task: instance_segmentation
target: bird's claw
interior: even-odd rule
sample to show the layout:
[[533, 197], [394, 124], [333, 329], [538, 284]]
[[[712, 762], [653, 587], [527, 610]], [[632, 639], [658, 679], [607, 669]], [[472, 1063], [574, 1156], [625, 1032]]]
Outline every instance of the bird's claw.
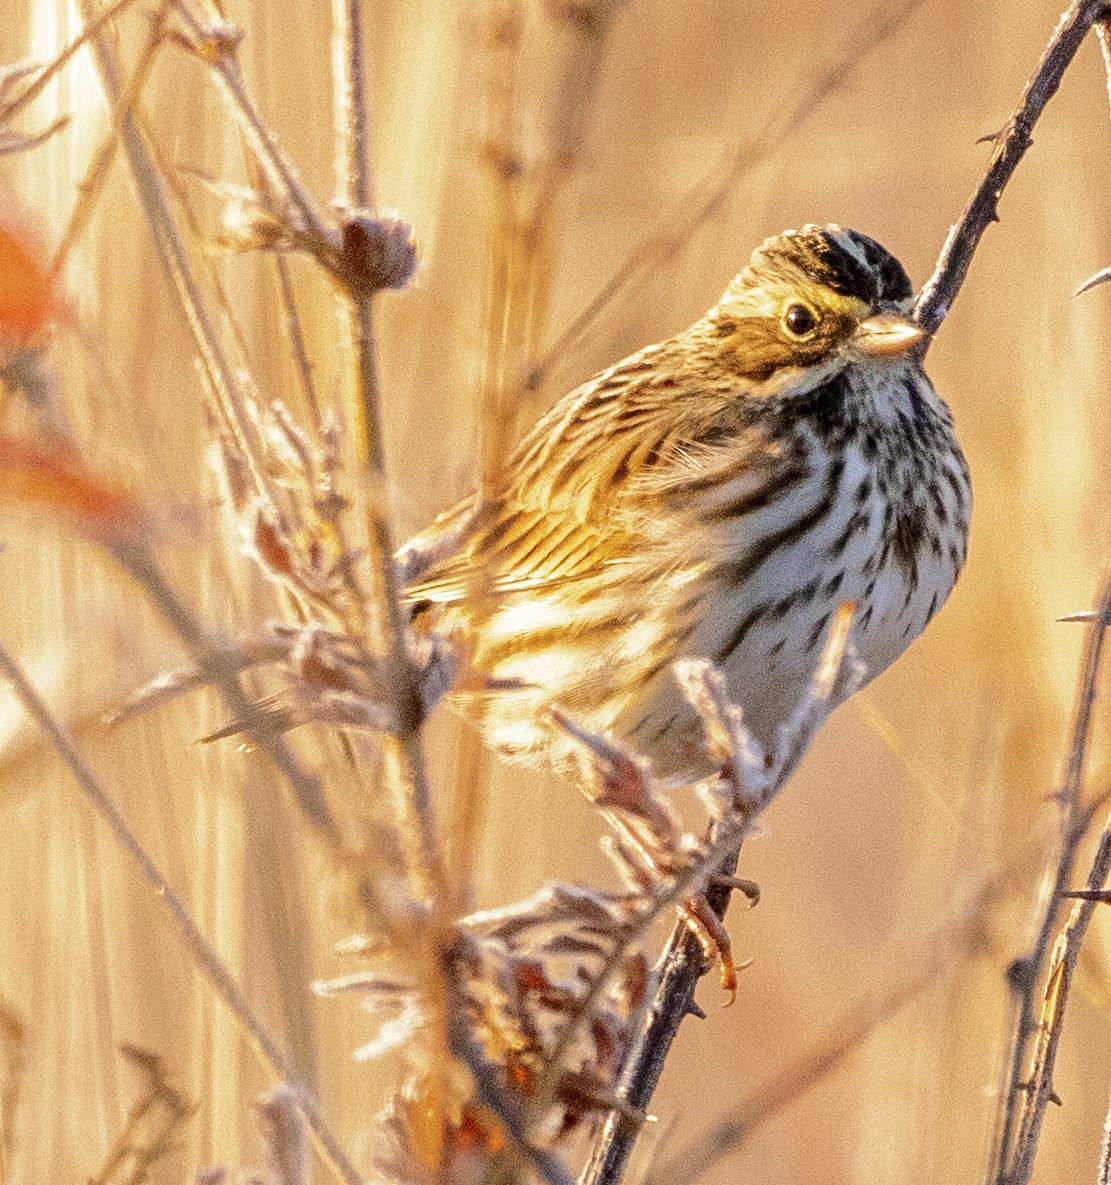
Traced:
[[700, 943], [707, 962], [715, 959], [719, 962], [721, 988], [730, 996], [724, 1006], [729, 1007], [735, 1002], [738, 982], [737, 972], [750, 965], [751, 960], [746, 960], [738, 967], [733, 958], [732, 943], [730, 936], [722, 920], [710, 905], [703, 893], [684, 900], [679, 912]]

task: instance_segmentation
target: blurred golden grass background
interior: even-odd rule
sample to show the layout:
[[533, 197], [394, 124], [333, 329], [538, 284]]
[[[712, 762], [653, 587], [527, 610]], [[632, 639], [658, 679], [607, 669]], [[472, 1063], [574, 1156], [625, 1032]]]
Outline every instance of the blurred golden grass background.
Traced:
[[[889, 5], [633, 0], [614, 10], [574, 165], [552, 183], [533, 321], [499, 324], [499, 283], [514, 283], [505, 169], [543, 161], [561, 127], [556, 83], [576, 46], [563, 5], [378, 2], [366, 14], [377, 200], [412, 223], [423, 257], [416, 286], [378, 301], [392, 517], [399, 542], [474, 485], [481, 473], [481, 410], [524, 426], [557, 395], [633, 349], [682, 328], [706, 310], [764, 236], [807, 221], [838, 221], [879, 238], [922, 283], [989, 155], [976, 141], [1004, 124], [1060, 12], [1061, 0], [923, 0], [678, 252], [600, 315], [533, 396], [498, 390], [550, 344], [643, 239], [678, 222], [689, 189], [845, 55]], [[1109, 553], [1111, 288], [1069, 300], [1075, 286], [1111, 259], [1111, 138], [1105, 73], [1094, 42], [1083, 48], [1042, 122], [929, 359], [933, 382], [953, 406], [977, 496], [969, 565], [949, 605], [902, 662], [836, 715], [746, 853], [743, 872], [762, 884], [764, 904], [731, 917], [738, 954], [754, 956], [735, 1008], [721, 1012], [713, 983], [700, 993], [710, 1019], [684, 1027], [653, 1108], [661, 1121], [640, 1152], [679, 1146], [822, 1034], [868, 989], [895, 980], [969, 891], [1014, 856], [1051, 808], [1075, 692], [1081, 631], [1053, 619], [1089, 606]], [[309, 980], [338, 970], [329, 946], [352, 927], [288, 803], [229, 742], [201, 748], [191, 742], [223, 720], [216, 699], [201, 694], [108, 733], [99, 723], [104, 708], [179, 657], [136, 593], [97, 553], [54, 524], [5, 508], [0, 573], [0, 641], [22, 655], [41, 690], [72, 726], [132, 823], [306, 1076], [359, 1159], [394, 1067], [350, 1060], [370, 1030], [356, 1006], [311, 998]], [[267, 1083], [230, 1021], [189, 965], [166, 919], [10, 698], [0, 702], [0, 990], [28, 1029], [11, 1185], [84, 1180], [95, 1172], [137, 1089], [115, 1048], [122, 1039], [156, 1050], [201, 1108], [157, 1181], [189, 1180], [195, 1167], [259, 1163], [249, 1104]], [[65, 404], [91, 459], [116, 472], [174, 523], [166, 563], [206, 620], [232, 630], [274, 613], [273, 593], [249, 572], [221, 519], [205, 460], [204, 396], [124, 168], [118, 161], [65, 281], [78, 323], [54, 347]], [[846, 1061], [706, 1177], [706, 1181], [957, 1182], [982, 1176], [1002, 1044], [1006, 965], [1028, 939], [1041, 866], [1033, 858], [1014, 896], [987, 918], [978, 955], [951, 967]], [[433, 783], [444, 798], [468, 779], [483, 787], [474, 896], [482, 906], [518, 899], [550, 878], [608, 880], [591, 811], [571, 786], [485, 759], [452, 720], [437, 718], [430, 732]], [[247, 33], [239, 57], [263, 115], [322, 202], [335, 194], [328, 5], [240, 0], [228, 14]], [[1111, 1077], [1111, 933], [1098, 918], [1068, 1022], [1036, 1180], [1091, 1179]], [[55, 243], [107, 117], [91, 61], [84, 52], [34, 109], [35, 126], [68, 111], [74, 124], [49, 144], [0, 167], [0, 210]], [[200, 65], [169, 51], [155, 65], [144, 104], [168, 161], [243, 182], [240, 139]], [[270, 268], [235, 256], [219, 261], [261, 395], [287, 397], [294, 380]], [[321, 398], [341, 405], [351, 371], [336, 294], [295, 260], [294, 275]], [[67, 0], [15, 0], [0, 17], [0, 61], [50, 57], [81, 27]], [[1111, 771], [1106, 745], [1096, 746], [1089, 781], [1100, 789]], [[194, 180], [187, 185], [217, 231], [220, 204]], [[521, 19], [519, 49], [506, 48], [504, 20]]]

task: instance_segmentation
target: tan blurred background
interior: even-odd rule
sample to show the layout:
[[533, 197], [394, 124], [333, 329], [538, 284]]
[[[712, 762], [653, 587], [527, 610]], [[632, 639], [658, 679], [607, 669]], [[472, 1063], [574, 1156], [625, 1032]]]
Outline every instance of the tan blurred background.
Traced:
[[[1089, 606], [1109, 553], [1111, 287], [1069, 300], [1076, 285], [1111, 260], [1111, 132], [1104, 70], [1094, 42], [1084, 47], [1047, 113], [929, 360], [933, 380], [952, 406], [974, 477], [976, 503], [969, 565], [949, 605], [904, 660], [834, 718], [747, 852], [744, 871], [762, 884], [764, 904], [731, 923], [739, 954], [754, 957], [731, 1011], [703, 984], [708, 1020], [684, 1028], [654, 1106], [666, 1155], [824, 1033], [868, 990], [896, 979], [970, 891], [1011, 858], [1050, 809], [1075, 691], [1081, 630], [1053, 619]], [[422, 250], [414, 289], [380, 299], [381, 359], [395, 529], [399, 541], [471, 487], [480, 470], [479, 410], [497, 383], [551, 343], [636, 247], [686, 214], [685, 194], [749, 137], [786, 112], [890, 8], [870, 3], [630, 0], [612, 16], [574, 165], [553, 189], [533, 323], [503, 341], [490, 326], [506, 251], [506, 155], [527, 171], [544, 159], [562, 125], [552, 103], [570, 42], [561, 6], [386, 0], [366, 6], [378, 203], [411, 221]], [[360, 1164], [393, 1065], [350, 1060], [371, 1029], [353, 1003], [312, 1000], [307, 980], [341, 970], [328, 948], [348, 928], [286, 802], [261, 786], [232, 743], [202, 748], [191, 742], [222, 719], [215, 701], [200, 695], [108, 734], [98, 723], [102, 709], [177, 657], [132, 587], [63, 530], [7, 509], [0, 520], [0, 642], [19, 651], [49, 701], [69, 720], [130, 820], [307, 1076]], [[201, 1109], [157, 1181], [187, 1181], [195, 1167], [259, 1163], [249, 1103], [267, 1083], [221, 1008], [193, 974], [166, 919], [9, 698], [0, 699], [0, 986], [28, 1031], [11, 1185], [84, 1180], [95, 1172], [137, 1089], [115, 1048], [124, 1039], [156, 1049]], [[599, 368], [699, 317], [765, 236], [807, 221], [839, 221], [879, 238], [921, 284], [990, 154], [977, 140], [1004, 124], [1058, 17], [1062, 0], [925, 0], [666, 263], [608, 308], [520, 409], [520, 423]], [[1002, 970], [1027, 939], [1040, 868], [1034, 860], [1013, 897], [986, 919], [981, 954], [954, 967], [888, 1021], [835, 1072], [774, 1118], [705, 1182], [954, 1182], [980, 1179], [991, 1129], [1005, 1001]], [[274, 604], [223, 534], [205, 461], [202, 388], [120, 162], [66, 279], [78, 322], [54, 347], [67, 408], [90, 453], [178, 523], [164, 554], [177, 583], [212, 622], [231, 627], [263, 619]], [[228, 15], [247, 32], [240, 59], [263, 113], [321, 201], [334, 197], [328, 5], [238, 0]], [[610, 881], [596, 843], [599, 825], [571, 786], [491, 764], [475, 890], [481, 906], [514, 900], [554, 877]], [[1037, 1181], [1093, 1179], [1111, 1075], [1109, 931], [1092, 933], [1082, 988], [1072, 1001]], [[0, 215], [30, 219], [46, 241], [56, 241], [106, 118], [91, 62], [84, 53], [36, 108], [29, 127], [70, 111], [74, 125], [50, 144], [0, 166]], [[168, 50], [156, 65], [145, 102], [168, 160], [237, 181], [245, 177], [238, 137], [201, 67]], [[281, 396], [292, 382], [270, 270], [236, 257], [221, 262], [260, 391]], [[294, 271], [323, 399], [340, 400], [350, 373], [335, 296], [300, 264]], [[0, 15], [0, 61], [49, 57], [79, 29], [67, 0], [14, 0]], [[458, 778], [459, 728], [439, 719], [431, 729], [433, 781], [444, 795]], [[1101, 788], [1110, 770], [1104, 745], [1092, 763], [1091, 785]], [[519, 50], [507, 49], [502, 18], [521, 18]]]

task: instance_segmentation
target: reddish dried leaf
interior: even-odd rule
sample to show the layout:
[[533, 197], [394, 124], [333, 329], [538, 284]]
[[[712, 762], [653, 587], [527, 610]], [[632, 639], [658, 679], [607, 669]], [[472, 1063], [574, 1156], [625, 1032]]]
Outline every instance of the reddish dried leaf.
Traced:
[[498, 1152], [505, 1144], [505, 1130], [494, 1113], [488, 1108], [479, 1104], [469, 1103], [464, 1105], [461, 1120], [454, 1133], [453, 1142], [454, 1149], [459, 1152], [483, 1149], [492, 1154]]
[[5, 501], [44, 505], [73, 515], [81, 528], [99, 537], [118, 538], [133, 534], [143, 521], [142, 509], [133, 499], [117, 487], [87, 469], [74, 451], [59, 445], [48, 451], [40, 446], [0, 433], [0, 506]]
[[294, 656], [294, 668], [299, 678], [308, 684], [340, 691], [352, 690], [351, 680], [330, 660], [333, 656], [326, 653], [324, 643], [318, 638], [311, 638], [306, 646], [299, 646]]
[[39, 333], [59, 315], [61, 307], [56, 295], [54, 282], [46, 252], [25, 229], [0, 225], [0, 335], [22, 343]]
[[256, 519], [253, 543], [258, 556], [267, 569], [278, 575], [289, 576], [293, 574], [293, 562], [288, 547], [275, 528], [263, 515], [259, 514]]
[[531, 991], [537, 992], [546, 990], [551, 986], [541, 963], [535, 960], [522, 959], [516, 962], [514, 970], [518, 991], [522, 992]]

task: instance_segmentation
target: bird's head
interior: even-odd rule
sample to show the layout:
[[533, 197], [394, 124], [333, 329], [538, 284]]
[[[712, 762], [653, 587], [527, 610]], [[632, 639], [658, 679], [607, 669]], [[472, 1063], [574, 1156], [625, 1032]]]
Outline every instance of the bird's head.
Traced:
[[923, 331], [909, 317], [914, 291], [903, 266], [880, 244], [863, 234], [831, 224], [822, 227], [812, 225], [768, 239], [754, 252], [748, 266], [734, 279], [709, 318], [735, 368], [755, 382], [765, 383], [777, 376], [787, 380], [810, 367], [827, 373], [855, 361], [881, 361], [897, 358], [923, 337]]

